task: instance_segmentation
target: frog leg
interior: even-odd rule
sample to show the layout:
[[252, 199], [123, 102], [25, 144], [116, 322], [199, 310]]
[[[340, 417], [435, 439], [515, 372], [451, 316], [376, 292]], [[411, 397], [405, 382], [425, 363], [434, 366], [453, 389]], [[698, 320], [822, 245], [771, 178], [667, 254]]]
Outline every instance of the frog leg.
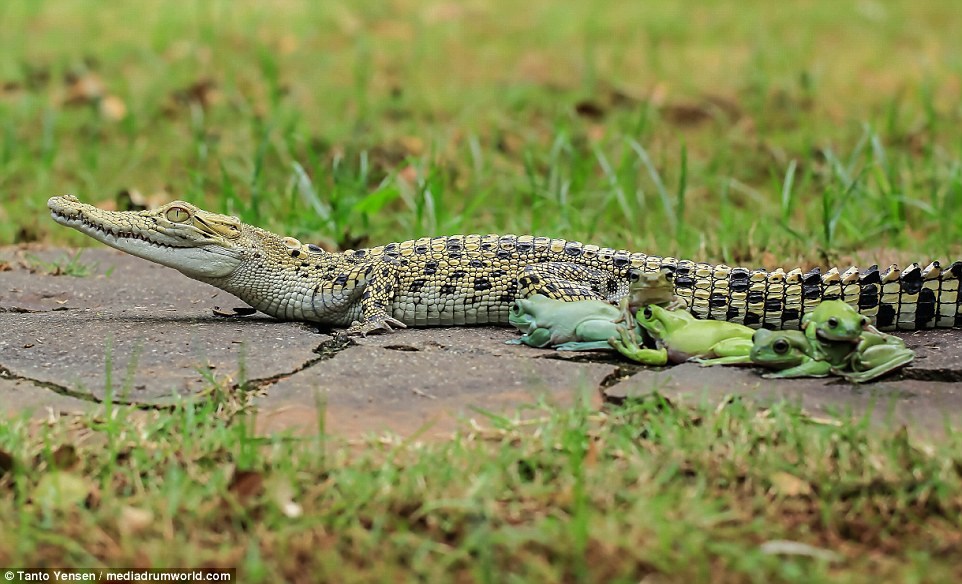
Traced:
[[763, 374], [762, 377], [770, 379], [785, 378], [812, 377], [826, 377], [832, 372], [832, 366], [828, 361], [814, 360], [808, 360], [800, 365], [772, 373]]
[[663, 348], [657, 349], [650, 349], [642, 348], [634, 351], [628, 350], [624, 350], [615, 345], [615, 347], [621, 354], [630, 359], [644, 365], [655, 366], [665, 366], [668, 362], [668, 355], [667, 350]]
[[549, 346], [551, 343], [551, 334], [548, 328], [538, 328], [531, 332], [523, 335], [519, 338], [507, 341], [506, 344], [525, 344], [525, 345], [537, 348], [543, 348]]
[[751, 364], [750, 354], [753, 344], [752, 339], [738, 338], [730, 338], [718, 342], [711, 349], [710, 354], [714, 355], [714, 358], [695, 357], [690, 360], [698, 363], [702, 366], [722, 365], [733, 364]]
[[604, 341], [572, 341], [560, 344], [555, 347], [558, 351], [577, 351], [600, 350], [612, 350], [611, 344], [606, 340]]
[[612, 350], [612, 347], [607, 340], [616, 333], [616, 325], [610, 320], [603, 317], [599, 317], [594, 319], [584, 321], [576, 326], [574, 332], [575, 338], [581, 340], [563, 343], [556, 345], [557, 350], [566, 350], [570, 351], [585, 350]]
[[726, 365], [751, 364], [752, 362], [749, 355], [733, 355], [733, 356], [709, 358], [702, 358], [696, 357], [689, 360], [696, 363], [704, 367], [718, 365]]
[[[871, 368], [862, 371], [848, 372], [836, 369], [833, 369], [833, 373], [841, 376], [851, 383], [863, 383], [877, 378], [895, 370], [909, 363], [914, 359], [915, 355], [913, 351], [907, 349], [905, 350], [892, 353], [889, 359]], [[872, 349], [866, 351], [868, 359], [864, 358], [861, 360], [866, 361], [872, 357]]]
[[663, 348], [657, 349], [647, 349], [642, 347], [639, 343], [634, 331], [622, 326], [617, 327], [618, 336], [611, 337], [608, 341], [612, 347], [616, 349], [619, 353], [628, 358], [646, 365], [657, 366], [665, 366], [668, 362], [668, 355], [667, 350]]
[[688, 310], [688, 304], [687, 300], [679, 296], [674, 296], [673, 300], [669, 304], [665, 306], [666, 310], [672, 311], [681, 310]]

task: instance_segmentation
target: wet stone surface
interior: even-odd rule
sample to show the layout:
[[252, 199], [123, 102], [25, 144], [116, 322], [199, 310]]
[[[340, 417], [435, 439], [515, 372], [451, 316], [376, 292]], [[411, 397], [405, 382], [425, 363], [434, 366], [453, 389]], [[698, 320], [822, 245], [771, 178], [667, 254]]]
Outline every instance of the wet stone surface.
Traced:
[[[249, 381], [257, 390], [258, 432], [314, 433], [319, 428], [351, 437], [392, 431], [404, 435], [445, 435], [467, 417], [489, 426], [488, 414], [537, 417], [541, 400], [564, 406], [582, 398], [601, 408], [603, 397], [612, 402], [642, 398], [656, 390], [676, 401], [717, 403], [731, 395], [745, 396], [763, 404], [782, 399], [795, 401], [814, 414], [866, 412], [879, 424], [909, 424], [935, 434], [948, 423], [962, 424], [962, 335], [958, 330], [908, 333], [901, 336], [919, 353], [916, 362], [897, 376], [865, 386], [853, 386], [838, 380], [762, 380], [752, 368], [700, 368], [691, 363], [663, 370], [624, 367], [613, 354], [556, 352], [504, 344], [516, 335], [508, 328], [485, 327], [409, 329], [339, 344], [309, 324], [279, 322], [263, 316], [219, 319], [211, 310], [245, 306], [234, 297], [161, 266], [105, 248], [85, 250], [75, 262], [92, 269], [89, 276], [50, 275], [52, 263], [64, 264], [72, 252], [44, 250], [28, 251], [0, 248], [0, 414], [11, 415], [27, 411], [41, 417], [96, 408], [110, 386], [114, 399], [145, 405], [169, 403], [173, 399], [197, 397], [212, 377], [225, 384]], [[618, 378], [621, 370], [636, 371], [630, 378]]]

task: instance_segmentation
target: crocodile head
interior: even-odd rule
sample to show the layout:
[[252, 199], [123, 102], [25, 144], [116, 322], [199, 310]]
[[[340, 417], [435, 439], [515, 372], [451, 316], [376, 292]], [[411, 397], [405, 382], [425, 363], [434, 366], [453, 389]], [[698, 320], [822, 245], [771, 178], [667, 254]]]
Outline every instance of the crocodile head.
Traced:
[[234, 217], [208, 212], [182, 201], [175, 201], [153, 210], [120, 212], [103, 210], [81, 202], [72, 195], [51, 197], [47, 202], [53, 219], [61, 224], [75, 229], [101, 242], [130, 254], [174, 268], [190, 276], [205, 278], [221, 278], [229, 275], [241, 265], [253, 248], [251, 229]]

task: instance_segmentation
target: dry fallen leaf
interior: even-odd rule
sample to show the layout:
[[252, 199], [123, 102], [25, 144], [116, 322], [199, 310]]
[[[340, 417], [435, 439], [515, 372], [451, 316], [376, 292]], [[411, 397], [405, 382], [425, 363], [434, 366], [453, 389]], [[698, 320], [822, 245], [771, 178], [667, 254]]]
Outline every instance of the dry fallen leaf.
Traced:
[[398, 139], [400, 146], [411, 155], [418, 156], [424, 152], [425, 145], [422, 138], [415, 136], [403, 136]]
[[416, 184], [418, 174], [417, 170], [414, 166], [408, 165], [398, 172], [398, 178], [402, 181], [410, 185]]
[[585, 467], [590, 468], [596, 466], [598, 460], [599, 450], [598, 444], [596, 440], [589, 440], [587, 450], [585, 454], [584, 461]]
[[772, 484], [771, 490], [777, 494], [790, 497], [808, 495], [812, 494], [812, 487], [808, 482], [787, 472], [780, 471], [773, 474], [770, 479]]
[[165, 204], [174, 198], [171, 194], [164, 189], [155, 192], [149, 195], [145, 195], [136, 188], [121, 189], [116, 195], [113, 204], [113, 209], [125, 211], [139, 211], [158, 207]]
[[0, 450], [0, 477], [1, 477], [8, 473], [12, 472], [15, 466], [15, 460], [13, 456], [9, 453], [3, 450]]
[[772, 540], [764, 543], [760, 546], [760, 551], [765, 554], [772, 555], [783, 555], [804, 556], [811, 557], [827, 561], [837, 561], [843, 558], [841, 555], [833, 551], [798, 542], [786, 540]]
[[268, 492], [272, 501], [273, 501], [284, 515], [292, 519], [300, 517], [303, 513], [303, 507], [293, 500], [294, 496], [294, 490], [290, 481], [282, 477], [273, 477], [268, 486]]
[[606, 113], [604, 106], [596, 102], [589, 100], [582, 100], [575, 105], [575, 111], [579, 116], [593, 120], [598, 120], [604, 117]]
[[52, 467], [61, 470], [72, 470], [76, 468], [79, 462], [79, 457], [74, 446], [70, 444], [66, 444], [57, 448], [51, 455], [51, 463]]
[[586, 132], [588, 139], [593, 143], [597, 143], [602, 141], [605, 136], [606, 130], [604, 124], [590, 124]]
[[285, 34], [277, 39], [277, 48], [280, 55], [289, 55], [295, 52], [298, 48], [298, 37], [291, 34]]
[[105, 91], [104, 85], [100, 78], [94, 73], [87, 72], [83, 74], [68, 76], [67, 81], [68, 85], [66, 95], [64, 100], [66, 104], [78, 104], [89, 103], [99, 99], [104, 95]]
[[93, 490], [83, 477], [66, 471], [52, 471], [42, 476], [35, 489], [31, 498], [36, 503], [47, 509], [63, 510], [84, 503]]
[[120, 508], [120, 513], [117, 524], [119, 531], [125, 535], [130, 535], [137, 534], [143, 531], [152, 524], [154, 520], [154, 516], [153, 512], [147, 509], [143, 509], [129, 506], [124, 506]]
[[662, 115], [668, 120], [679, 125], [695, 125], [713, 119], [713, 115], [710, 109], [706, 107], [702, 104], [690, 102], [681, 102], [677, 103], [668, 104], [662, 107]]
[[192, 104], [200, 105], [205, 110], [219, 102], [221, 97], [216, 81], [208, 78], [203, 78], [187, 86], [172, 93], [170, 97], [170, 104], [167, 109], [170, 113], [179, 106], [184, 106]]
[[112, 121], [119, 121], [125, 118], [127, 113], [127, 108], [123, 100], [116, 96], [112, 95], [108, 95], [99, 101], [100, 114], [106, 119]]
[[228, 491], [242, 501], [261, 494], [264, 490], [264, 475], [257, 471], [252, 471], [236, 470], [228, 487]]

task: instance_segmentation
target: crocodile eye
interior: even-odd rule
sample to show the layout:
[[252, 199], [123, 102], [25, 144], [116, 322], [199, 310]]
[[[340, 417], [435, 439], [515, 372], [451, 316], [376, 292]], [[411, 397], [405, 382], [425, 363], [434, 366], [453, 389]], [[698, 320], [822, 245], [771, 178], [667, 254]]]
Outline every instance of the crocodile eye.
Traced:
[[784, 339], [777, 339], [773, 344], [773, 349], [775, 353], [780, 354], [784, 354], [788, 352], [789, 348], [789, 343]]
[[836, 317], [832, 317], [828, 319], [827, 323], [829, 327], [833, 329], [838, 327], [839, 323], [838, 319]]
[[175, 206], [168, 209], [165, 214], [166, 219], [175, 223], [182, 223], [188, 221], [190, 218], [190, 214], [188, 210], [182, 207]]
[[646, 306], [644, 310], [643, 315], [645, 319], [650, 319], [653, 317], [653, 313], [650, 307], [651, 306]]

